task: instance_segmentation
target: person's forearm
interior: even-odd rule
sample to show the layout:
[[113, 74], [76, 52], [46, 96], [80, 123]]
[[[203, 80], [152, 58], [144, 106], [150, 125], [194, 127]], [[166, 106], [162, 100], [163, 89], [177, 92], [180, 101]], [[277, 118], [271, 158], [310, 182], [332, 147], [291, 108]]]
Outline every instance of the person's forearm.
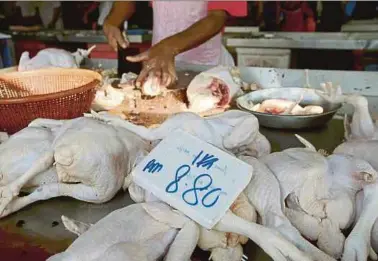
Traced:
[[221, 31], [224, 25], [227, 20], [227, 14], [224, 10], [209, 12], [208, 16], [200, 20], [185, 30], [179, 33], [167, 38], [162, 40], [159, 44], [163, 44], [167, 46], [176, 55], [196, 47], [200, 45], [210, 39], [214, 36]]
[[134, 14], [136, 9], [135, 6], [135, 2], [133, 1], [115, 1], [109, 14], [105, 20], [105, 22], [117, 27], [119, 27], [125, 20], [129, 20], [133, 14]]

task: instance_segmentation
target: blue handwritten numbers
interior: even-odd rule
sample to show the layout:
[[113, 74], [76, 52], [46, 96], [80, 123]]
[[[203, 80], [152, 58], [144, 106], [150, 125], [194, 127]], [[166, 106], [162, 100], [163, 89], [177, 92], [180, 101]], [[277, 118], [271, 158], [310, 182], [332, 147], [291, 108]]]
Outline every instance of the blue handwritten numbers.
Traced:
[[[204, 173], [199, 175], [194, 179], [192, 188], [186, 190], [182, 193], [182, 197], [183, 201], [189, 205], [194, 206], [198, 205], [199, 201], [201, 201], [202, 206], [209, 208], [214, 206], [218, 202], [220, 194], [223, 189], [217, 188], [212, 188], [213, 180], [209, 174]], [[172, 194], [177, 192], [179, 188], [179, 182], [191, 172], [191, 167], [186, 164], [182, 164], [176, 171], [174, 180], [168, 184], [165, 191]], [[198, 168], [202, 167], [208, 170], [213, 166], [213, 164], [219, 160], [214, 155], [206, 154], [203, 156], [203, 151], [201, 151], [194, 159], [191, 164]], [[205, 195], [199, 200], [198, 191], [207, 191]], [[216, 195], [214, 199], [210, 202], [207, 202], [211, 195]], [[194, 197], [190, 197], [191, 194]]]
[[163, 166], [163, 165], [158, 162], [154, 159], [150, 160], [152, 161], [149, 161], [143, 169], [143, 172], [147, 171], [146, 170], [150, 173], [160, 172], [162, 170]]
[[[201, 191], [208, 190], [212, 184], [213, 181], [211, 176], [207, 174], [202, 174], [198, 176], [197, 176], [193, 184], [193, 188], [186, 190], [182, 195], [182, 199], [188, 204], [194, 206], [198, 204], [198, 196], [197, 191]], [[219, 198], [219, 193], [218, 195], [212, 203], [208, 204], [204, 204], [206, 198], [210, 195], [214, 193], [214, 192], [221, 191], [221, 189], [217, 188], [211, 190], [205, 194], [201, 201], [202, 205], [205, 207], [211, 207], [216, 204]], [[195, 200], [194, 202], [190, 202], [186, 199], [186, 195], [191, 192], [193, 192]], [[198, 183], [204, 183], [200, 181], [207, 178], [209, 180], [208, 181], [207, 185], [199, 186], [198, 187]]]
[[[182, 178], [183, 178], [189, 174], [190, 172], [190, 166], [188, 165], [181, 165], [177, 170], [175, 175], [175, 179], [171, 182], [170, 182], [166, 188], [166, 192], [169, 193], [176, 193], [178, 190], [178, 184]], [[171, 188], [174, 186], [173, 191]]]

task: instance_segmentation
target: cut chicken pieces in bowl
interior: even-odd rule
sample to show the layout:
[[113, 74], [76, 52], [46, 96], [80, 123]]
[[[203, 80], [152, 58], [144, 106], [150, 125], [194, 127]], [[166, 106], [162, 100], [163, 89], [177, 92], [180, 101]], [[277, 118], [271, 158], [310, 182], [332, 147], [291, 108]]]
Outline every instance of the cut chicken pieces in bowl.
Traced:
[[317, 93], [319, 90], [304, 88], [290, 88], [282, 87], [280, 88], [272, 88], [255, 91], [242, 96], [237, 99], [237, 106], [243, 110], [248, 111], [257, 117], [261, 126], [278, 129], [299, 129], [320, 127], [326, 124], [334, 115], [341, 106], [341, 103], [331, 103], [326, 100]]

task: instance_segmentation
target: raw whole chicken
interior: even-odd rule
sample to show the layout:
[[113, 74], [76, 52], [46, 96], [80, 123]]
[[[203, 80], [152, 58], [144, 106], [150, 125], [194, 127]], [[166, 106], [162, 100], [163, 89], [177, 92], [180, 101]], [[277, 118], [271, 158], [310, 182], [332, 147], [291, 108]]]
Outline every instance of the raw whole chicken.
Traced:
[[[66, 121], [45, 120], [41, 119], [33, 121], [28, 127], [17, 133], [0, 145], [0, 216], [4, 217], [34, 202], [60, 196], [69, 196], [81, 200], [94, 203], [102, 203], [111, 199], [123, 185], [126, 177], [140, 158], [147, 154], [150, 149], [150, 145], [134, 134], [122, 128], [116, 128], [93, 119], [83, 117]], [[29, 196], [18, 197], [19, 191], [31, 187], [35, 188]]]
[[78, 68], [83, 60], [88, 57], [91, 52], [96, 46], [93, 46], [87, 50], [82, 49], [78, 49], [76, 52], [72, 53], [62, 49], [52, 48], [47, 48], [40, 51], [32, 58], [29, 57], [29, 52], [25, 51], [21, 55], [18, 67], [18, 71], [27, 71], [39, 69], [52, 67], [69, 68]]
[[[243, 254], [243, 250], [240, 244], [247, 244], [248, 238], [244, 236], [233, 233], [229, 233], [213, 230], [209, 230], [201, 226], [199, 227], [200, 235], [197, 244], [202, 250], [211, 252], [209, 260], [218, 261], [238, 261], [242, 260]], [[236, 216], [240, 217], [249, 222], [256, 222], [256, 213], [254, 209], [250, 204], [243, 192], [239, 196], [231, 206], [230, 209]], [[132, 182], [130, 175], [130, 181], [128, 189], [131, 198], [137, 203], [161, 202], [162, 201], [155, 197], [152, 193], [145, 190]]]
[[[378, 177], [377, 173], [368, 162], [345, 155], [331, 155], [326, 158], [322, 155], [307, 141], [296, 135], [307, 148], [293, 148], [270, 154], [259, 159], [263, 163], [270, 169], [278, 180], [280, 185], [283, 200], [286, 200], [287, 206], [285, 213], [291, 222], [306, 238], [317, 241], [319, 248], [329, 254], [336, 258], [341, 256], [343, 249], [344, 237], [340, 230], [349, 226], [353, 220], [353, 210], [355, 196], [357, 192], [370, 184], [374, 183]], [[343, 204], [343, 208], [338, 208], [340, 204]]]
[[[347, 141], [339, 146], [334, 150], [334, 154], [349, 155], [365, 160], [371, 164], [374, 169], [378, 169], [378, 162], [376, 156], [378, 152], [378, 142], [376, 139], [376, 127], [369, 113], [366, 98], [355, 95], [342, 95], [341, 90], [339, 86], [335, 87], [329, 83], [322, 87], [326, 90], [326, 94], [322, 96], [332, 102], [344, 102], [353, 105], [355, 110], [350, 124], [346, 119], [345, 126], [345, 137]], [[378, 215], [377, 211], [378, 205], [378, 184], [376, 183], [365, 187], [356, 200], [358, 217], [352, 231], [347, 238], [345, 242], [344, 251], [342, 261], [366, 261], [370, 255], [371, 260], [378, 260], [377, 255], [374, 251], [378, 248], [372, 249], [372, 242], [378, 242], [378, 234], [373, 233], [373, 226], [375, 230], [378, 225]]]
[[[377, 211], [378, 207], [378, 184], [376, 183], [364, 188], [362, 196], [362, 200], [356, 202], [361, 206], [359, 217], [352, 231], [346, 240], [342, 261], [359, 261], [366, 260], [369, 255], [374, 260], [376, 260], [376, 255], [371, 248], [371, 242], [378, 242], [378, 234], [372, 233], [373, 225], [378, 226], [378, 215]], [[334, 151], [335, 154], [346, 155], [351, 155], [367, 161], [376, 169], [378, 169], [378, 163], [375, 152], [378, 152], [378, 141], [374, 140], [370, 141], [357, 139], [358, 140], [350, 140], [337, 147]], [[376, 247], [374, 251], [378, 250]]]
[[[206, 119], [200, 117], [192, 113], [182, 113], [175, 116], [156, 129], [147, 129], [124, 121], [117, 117], [109, 116], [105, 117], [111, 124], [85, 117], [67, 121], [43, 120], [34, 120], [29, 127], [14, 135], [8, 140], [0, 145], [0, 165], [1, 181], [0, 216], [6, 216], [34, 202], [64, 195], [88, 202], [101, 203], [110, 200], [121, 187], [127, 188], [127, 176], [139, 159], [149, 151], [151, 145], [143, 140], [159, 141], [178, 128], [188, 131], [214, 145], [237, 153], [256, 156], [264, 155], [270, 153], [270, 145], [266, 138], [258, 132], [258, 121], [252, 114], [235, 111], [230, 111], [219, 116]], [[17, 197], [21, 189], [28, 187], [37, 187], [29, 196], [21, 198]], [[98, 118], [105, 114], [95, 114]], [[15, 158], [14, 155], [23, 155]]]
[[258, 158], [271, 152], [271, 147], [269, 142], [259, 131], [258, 119], [250, 113], [236, 110], [230, 110], [218, 115], [203, 118], [194, 113], [184, 112], [172, 116], [159, 126], [153, 129], [149, 129], [143, 126], [138, 126], [126, 121], [119, 117], [104, 112], [98, 113], [93, 112], [87, 116], [102, 120], [112, 125], [125, 128], [148, 141], [158, 141], [163, 139], [175, 130], [179, 129], [187, 132], [223, 150], [232, 152], [236, 155], [250, 155]]
[[[69, 227], [73, 225], [73, 231], [83, 232], [66, 251], [50, 257], [47, 261], [69, 261], [74, 260], [89, 261], [102, 260], [114, 251], [118, 259], [111, 260], [137, 260], [133, 257], [134, 251], [138, 252], [147, 251], [143, 253], [134, 253], [143, 257], [143, 261], [156, 260], [164, 255], [165, 249], [169, 248], [164, 260], [170, 261], [189, 260], [200, 236], [198, 226], [188, 218], [163, 203], [157, 202], [149, 202], [151, 203], [136, 204], [114, 211], [93, 225], [84, 225], [80, 223], [75, 227], [75, 221], [65, 219], [65, 224]], [[248, 236], [276, 261], [292, 260], [297, 261], [310, 261], [308, 257], [272, 230], [256, 224], [248, 222], [234, 215], [229, 210], [222, 219], [215, 225], [214, 230], [226, 232], [232, 232]], [[146, 250], [146, 241], [150, 240], [160, 234], [165, 240], [157, 241]]]
[[304, 107], [300, 106], [299, 103], [300, 101], [296, 102], [288, 100], [280, 99], [269, 99], [265, 100], [261, 103], [251, 106], [251, 110], [253, 111], [272, 114], [279, 114], [286, 115], [284, 114], [297, 115], [303, 115], [320, 114], [324, 111], [321, 106], [313, 105], [308, 105]]
[[[252, 222], [256, 221], [256, 210], [262, 219], [262, 224], [278, 231], [288, 240], [301, 250], [310, 256], [313, 260], [318, 261], [335, 260], [318, 249], [303, 238], [295, 227], [290, 222], [283, 213], [283, 200], [281, 200], [280, 188], [277, 180], [267, 167], [256, 159], [249, 156], [243, 156], [239, 158], [254, 166], [254, 174], [250, 183], [234, 204], [237, 204], [230, 209], [236, 215]], [[138, 203], [148, 201], [147, 199], [151, 199], [151, 195], [133, 183], [129, 187], [129, 192], [132, 199]], [[211, 255], [214, 261], [219, 260], [220, 253], [224, 254], [220, 248], [213, 248], [211, 246], [204, 247], [201, 243], [201, 235], [198, 246], [204, 250], [209, 250], [213, 253]], [[237, 238], [237, 235], [230, 235], [228, 238], [228, 246], [227, 250], [237, 249], [239, 247], [238, 240], [241, 241], [244, 239]], [[204, 231], [201, 227], [200, 231], [204, 233], [214, 233], [212, 238], [224, 236], [213, 231]], [[246, 199], [243, 194], [247, 195]], [[227, 260], [233, 260], [235, 259], [224, 259]], [[236, 257], [235, 260], [240, 260]]]
[[[372, 234], [372, 227], [377, 223], [378, 213], [377, 215], [378, 201], [378, 184], [377, 183], [364, 187], [362, 203], [357, 201], [358, 204], [362, 205], [361, 208], [359, 217], [352, 231], [346, 240], [342, 261], [359, 261], [366, 260], [369, 255], [374, 260], [376, 260], [376, 255], [371, 248], [371, 236], [374, 242], [377, 242], [378, 236], [377, 234]], [[373, 141], [361, 140], [352, 140], [342, 144], [334, 150], [334, 154], [347, 155], [351, 155], [367, 161], [376, 169], [378, 169], [378, 162], [375, 155], [376, 151], [378, 154], [378, 141], [374, 140]]]
[[273, 229], [277, 231], [289, 241], [312, 258], [315, 261], [328, 261], [335, 260], [321, 251], [312, 244], [302, 237], [298, 230], [293, 226], [284, 213], [285, 206], [280, 191], [280, 186], [276, 178], [269, 168], [255, 158], [247, 156], [242, 156], [240, 159], [253, 166], [254, 172], [250, 182], [244, 191], [250, 202], [254, 207], [260, 216], [262, 225]]
[[240, 82], [236, 81], [232, 68], [221, 66], [219, 66], [198, 74], [190, 83], [187, 90], [187, 96], [189, 103], [189, 110], [198, 113], [217, 108], [224, 108], [230, 103], [233, 98], [241, 92], [241, 87]]

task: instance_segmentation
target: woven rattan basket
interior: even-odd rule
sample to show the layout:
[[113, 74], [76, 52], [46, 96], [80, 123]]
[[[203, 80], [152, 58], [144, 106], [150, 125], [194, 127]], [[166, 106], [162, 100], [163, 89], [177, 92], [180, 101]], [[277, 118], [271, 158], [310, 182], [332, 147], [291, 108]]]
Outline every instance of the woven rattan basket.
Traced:
[[102, 79], [101, 75], [93, 71], [81, 69], [71, 69], [53, 68], [24, 72], [13, 72], [0, 74], [0, 130], [12, 134], [26, 127], [32, 121], [37, 118], [62, 119], [70, 119], [82, 116], [84, 112], [89, 111], [91, 104], [94, 99], [96, 90]]

